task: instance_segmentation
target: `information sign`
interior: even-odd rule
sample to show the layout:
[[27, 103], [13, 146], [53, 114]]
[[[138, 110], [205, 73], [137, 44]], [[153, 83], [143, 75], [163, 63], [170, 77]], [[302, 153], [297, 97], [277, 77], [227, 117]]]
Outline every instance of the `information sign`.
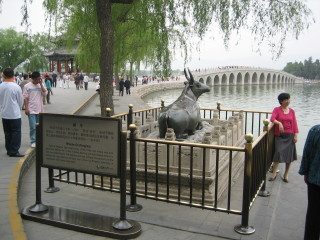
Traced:
[[82, 116], [55, 114], [44, 113], [40, 115], [41, 142], [40, 143], [42, 159], [42, 166], [47, 167], [86, 172], [96, 174], [104, 175], [108, 176], [119, 177], [120, 161], [120, 143], [121, 119]]

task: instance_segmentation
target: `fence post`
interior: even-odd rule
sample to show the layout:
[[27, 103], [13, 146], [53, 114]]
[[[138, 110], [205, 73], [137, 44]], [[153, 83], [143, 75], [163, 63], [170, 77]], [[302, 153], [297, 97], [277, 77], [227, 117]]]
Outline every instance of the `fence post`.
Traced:
[[268, 126], [270, 122], [270, 120], [268, 119], [266, 119], [263, 121], [264, 125], [263, 131], [266, 132], [265, 150], [263, 162], [264, 162], [263, 169], [263, 174], [264, 182], [262, 187], [258, 195], [263, 197], [267, 197], [270, 196], [270, 192], [268, 191], [266, 191], [266, 186], [267, 168], [267, 158], [269, 151], [268, 147], [269, 145], [269, 135]]
[[127, 132], [122, 130], [121, 134], [121, 138], [120, 142], [122, 147], [121, 146], [120, 163], [120, 218], [113, 223], [112, 224], [113, 228], [117, 229], [118, 230], [128, 230], [132, 228], [133, 228], [133, 224], [127, 221], [126, 216], [126, 164], [127, 148], [126, 143], [127, 145]]
[[111, 108], [106, 108], [106, 117], [111, 117]]
[[252, 160], [253, 156], [252, 151], [253, 135], [251, 134], [246, 134], [245, 137], [246, 142], [245, 147], [245, 160], [244, 173], [243, 192], [242, 211], [242, 215], [241, 224], [235, 226], [234, 229], [236, 232], [245, 235], [249, 235], [254, 233], [255, 229], [251, 226], [248, 225], [249, 220], [249, 216], [251, 193], [251, 187], [252, 165]]
[[42, 203], [41, 192], [41, 174], [42, 156], [42, 152], [41, 143], [43, 142], [42, 135], [39, 123], [37, 123], [36, 126], [36, 146], [37, 146], [35, 150], [36, 154], [36, 166], [35, 164], [36, 172], [36, 201], [34, 205], [33, 205], [29, 208], [29, 212], [35, 213], [39, 213], [48, 211], [48, 206], [47, 206]]
[[219, 110], [219, 118], [220, 120], [220, 115], [221, 103], [219, 100], [217, 103], [216, 101], [218, 112]]
[[48, 193], [52, 193], [60, 191], [60, 188], [59, 187], [55, 187], [54, 182], [54, 178], [53, 180], [54, 174], [54, 170], [52, 168], [48, 168], [48, 174], [49, 182], [49, 186], [44, 192]]
[[129, 104], [129, 106], [128, 104], [129, 110], [127, 118], [127, 129], [129, 129], [130, 124], [134, 123], [133, 122], [133, 104]]
[[130, 192], [131, 204], [126, 206], [127, 211], [132, 212], [140, 211], [143, 207], [139, 204], [137, 204], [136, 197], [136, 140], [135, 142], [136, 134], [136, 130], [137, 128], [135, 124], [130, 124], [129, 128], [130, 130]]
[[161, 109], [163, 109], [165, 107], [164, 102], [165, 102], [162, 98], [161, 101]]

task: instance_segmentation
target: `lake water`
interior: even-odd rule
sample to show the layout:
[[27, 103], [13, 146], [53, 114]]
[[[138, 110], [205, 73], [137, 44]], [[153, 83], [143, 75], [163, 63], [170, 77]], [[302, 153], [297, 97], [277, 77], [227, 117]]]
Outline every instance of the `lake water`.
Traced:
[[[291, 96], [291, 102], [290, 107], [295, 110], [298, 123], [299, 131], [297, 146], [298, 155], [302, 155], [304, 145], [309, 129], [313, 126], [320, 123], [320, 85], [315, 85], [305, 86], [298, 84], [280, 84], [278, 85], [256, 85], [234, 86], [218, 86], [212, 87], [210, 92], [202, 95], [198, 100], [200, 107], [205, 108], [216, 108], [216, 102], [220, 100], [222, 109], [256, 110], [267, 111], [272, 111], [274, 107], [279, 106], [277, 96], [282, 92], [288, 92]], [[153, 93], [147, 96], [143, 99], [149, 106], [154, 107], [160, 106], [160, 100], [164, 98], [166, 107], [178, 98], [181, 93], [182, 89], [173, 89]]]

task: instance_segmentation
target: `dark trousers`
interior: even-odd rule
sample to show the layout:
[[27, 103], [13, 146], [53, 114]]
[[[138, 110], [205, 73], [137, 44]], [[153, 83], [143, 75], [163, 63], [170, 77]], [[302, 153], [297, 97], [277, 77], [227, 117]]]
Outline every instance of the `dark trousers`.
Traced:
[[85, 90], [89, 89], [88, 88], [88, 82], [84, 82]]
[[47, 93], [46, 97], [48, 105], [50, 102], [50, 94], [52, 93], [51, 90], [52, 89], [47, 89]]
[[5, 145], [7, 152], [8, 155], [14, 155], [18, 153], [21, 145], [21, 118], [17, 119], [2, 119], [4, 133], [5, 135]]
[[319, 240], [320, 232], [320, 186], [318, 186], [314, 184], [308, 183], [308, 207], [306, 217], [305, 229], [305, 233], [304, 240]]
[[126, 88], [126, 94], [130, 94], [129, 95], [131, 94], [130, 90], [130, 86], [129, 88]]

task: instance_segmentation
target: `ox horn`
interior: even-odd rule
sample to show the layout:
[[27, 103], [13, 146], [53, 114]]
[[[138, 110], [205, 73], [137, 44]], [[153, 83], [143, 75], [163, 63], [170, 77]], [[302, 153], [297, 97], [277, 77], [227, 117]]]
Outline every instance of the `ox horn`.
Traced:
[[189, 83], [190, 81], [190, 79], [186, 71], [186, 68], [184, 68], [184, 73], [186, 78]]
[[194, 83], [194, 78], [189, 68], [188, 69], [190, 77], [190, 80], [189, 81], [193, 83]]

